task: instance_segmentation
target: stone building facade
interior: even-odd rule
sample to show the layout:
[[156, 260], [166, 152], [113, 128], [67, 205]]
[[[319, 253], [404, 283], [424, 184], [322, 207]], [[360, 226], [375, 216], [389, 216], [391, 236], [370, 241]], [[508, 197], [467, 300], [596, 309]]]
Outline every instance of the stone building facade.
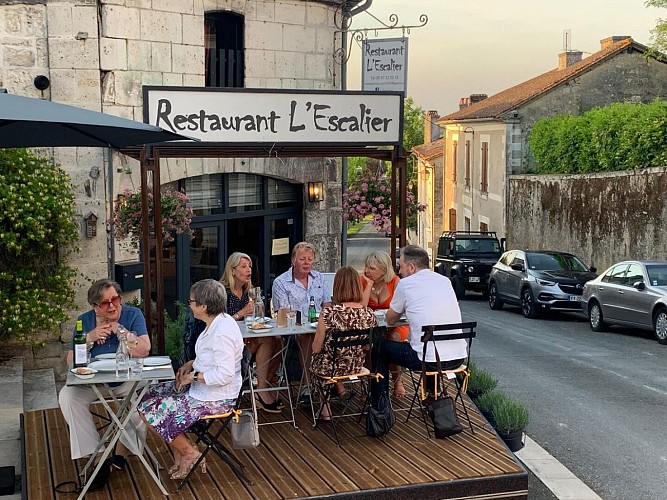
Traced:
[[[332, 90], [338, 88], [340, 71], [334, 60], [337, 5], [334, 1], [265, 0], [0, 0], [0, 86], [15, 94], [48, 99], [143, 122], [142, 85], [202, 87], [207, 85], [210, 24], [217, 14], [235, 18], [242, 57], [242, 87], [255, 88]], [[259, 158], [161, 160], [161, 182], [201, 198], [200, 187], [222, 186], [220, 193], [209, 194], [210, 199], [237, 195], [241, 201], [231, 210], [229, 200], [220, 202], [226, 209], [199, 212], [206, 217], [192, 223], [216, 246], [208, 259], [208, 271], [196, 277], [219, 277], [229, 252], [245, 249], [238, 243], [244, 239], [261, 243], [260, 252], [270, 251], [270, 239], [288, 235], [290, 245], [305, 238], [318, 248], [317, 268], [323, 271], [334, 271], [340, 263], [341, 213], [341, 181], [340, 162], [322, 158], [304, 159], [282, 158], [275, 155]], [[85, 292], [89, 281], [114, 274], [116, 262], [137, 260], [125, 243], [114, 241], [109, 221], [114, 200], [125, 189], [140, 188], [139, 163], [114, 151], [95, 148], [55, 148], [44, 151], [70, 173], [81, 220], [81, 251], [72, 263], [80, 272], [79, 309], [86, 309]], [[176, 269], [189, 269], [193, 243], [180, 240], [166, 256], [176, 260]], [[272, 276], [286, 270], [289, 256], [274, 261], [257, 255], [259, 264], [270, 261], [273, 268], [258, 275], [264, 288], [269, 288]], [[306, 189], [308, 181], [324, 181], [325, 201], [309, 204]], [[96, 238], [84, 239], [83, 216], [91, 211], [97, 215], [100, 229]], [[44, 75], [51, 81], [47, 90], [39, 91], [33, 83], [37, 75]], [[172, 299], [185, 299], [189, 283], [178, 282]], [[70, 339], [71, 324], [64, 326], [63, 340]], [[243, 215], [254, 221], [244, 230]], [[280, 198], [273, 206], [268, 190]], [[256, 205], [254, 195], [265, 201]], [[272, 213], [274, 205], [282, 209]]]

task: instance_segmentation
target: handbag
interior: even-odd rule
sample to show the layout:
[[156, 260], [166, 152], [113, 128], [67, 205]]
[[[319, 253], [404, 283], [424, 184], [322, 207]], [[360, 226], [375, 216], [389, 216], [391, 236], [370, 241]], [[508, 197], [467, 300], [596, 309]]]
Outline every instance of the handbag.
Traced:
[[238, 417], [238, 421], [234, 418], [232, 419], [231, 426], [232, 447], [235, 449], [244, 449], [257, 447], [260, 443], [258, 425], [252, 412], [243, 411]]
[[389, 433], [395, 422], [395, 416], [392, 409], [390, 400], [386, 393], [387, 392], [382, 392], [379, 397], [376, 406], [370, 408], [367, 414], [366, 425], [366, 434], [371, 437], [380, 438]]
[[[433, 423], [435, 438], [442, 439], [460, 433], [463, 429], [458, 419], [456, 409], [455, 403], [452, 397], [447, 395], [441, 362], [437, 348], [434, 341], [434, 349], [436, 360], [436, 364], [438, 372], [435, 391], [440, 396], [427, 397], [423, 402], [425, 408]], [[422, 364], [422, 384], [424, 384], [424, 378], [427, 371], [426, 360], [427, 345], [433, 335], [432, 326], [429, 332], [431, 336], [425, 336], [423, 349]]]

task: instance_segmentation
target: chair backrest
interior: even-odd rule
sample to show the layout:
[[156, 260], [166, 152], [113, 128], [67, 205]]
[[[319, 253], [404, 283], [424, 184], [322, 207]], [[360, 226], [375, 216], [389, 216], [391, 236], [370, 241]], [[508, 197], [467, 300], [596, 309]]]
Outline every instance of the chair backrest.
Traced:
[[373, 332], [374, 328], [368, 328], [364, 329], [335, 330], [330, 333], [331, 339], [331, 347], [333, 352], [332, 363], [332, 376], [334, 376], [336, 368], [336, 361], [340, 351], [345, 348], [352, 347], [370, 347], [373, 339]]
[[[433, 342], [435, 347], [435, 342], [463, 339], [467, 340], [468, 346], [466, 359], [470, 359], [470, 355], [473, 338], [476, 337], [476, 332], [477, 322], [465, 322], [463, 323], [436, 325], [424, 325], [422, 328], [423, 335], [421, 339], [422, 343]], [[457, 330], [456, 332], [450, 333], [435, 333], [437, 332], [450, 331]]]

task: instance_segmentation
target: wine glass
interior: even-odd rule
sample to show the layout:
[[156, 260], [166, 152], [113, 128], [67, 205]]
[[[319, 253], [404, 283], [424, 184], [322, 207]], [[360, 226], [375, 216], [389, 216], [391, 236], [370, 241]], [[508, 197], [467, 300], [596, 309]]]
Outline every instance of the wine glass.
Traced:
[[257, 288], [253, 287], [252, 287], [248, 289], [248, 294], [249, 300], [255, 301], [257, 298]]
[[128, 331], [126, 335], [126, 344], [129, 351], [130, 358], [131, 356], [132, 358], [132, 354], [135, 348], [137, 347], [138, 343], [138, 337], [136, 333], [137, 332]]

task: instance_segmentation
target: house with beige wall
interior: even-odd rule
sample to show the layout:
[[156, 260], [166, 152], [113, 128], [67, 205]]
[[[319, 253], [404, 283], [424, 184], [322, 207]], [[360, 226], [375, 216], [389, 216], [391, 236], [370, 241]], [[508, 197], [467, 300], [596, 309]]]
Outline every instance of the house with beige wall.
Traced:
[[667, 63], [647, 54], [648, 48], [627, 36], [615, 36], [601, 40], [600, 50], [584, 58], [582, 51], [569, 51], [559, 54], [557, 68], [489, 97], [483, 94], [475, 94], [461, 100], [459, 111], [442, 117], [437, 121], [444, 129], [444, 201], [441, 207], [444, 230], [486, 230], [497, 231], [499, 237], [504, 236], [512, 221], [507, 218], [508, 208], [512, 201], [509, 196], [508, 181], [511, 175], [530, 172], [535, 166], [528, 144], [528, 138], [533, 125], [540, 118], [562, 114], [579, 114], [592, 108], [618, 102], [649, 102], [656, 98], [667, 98]]

